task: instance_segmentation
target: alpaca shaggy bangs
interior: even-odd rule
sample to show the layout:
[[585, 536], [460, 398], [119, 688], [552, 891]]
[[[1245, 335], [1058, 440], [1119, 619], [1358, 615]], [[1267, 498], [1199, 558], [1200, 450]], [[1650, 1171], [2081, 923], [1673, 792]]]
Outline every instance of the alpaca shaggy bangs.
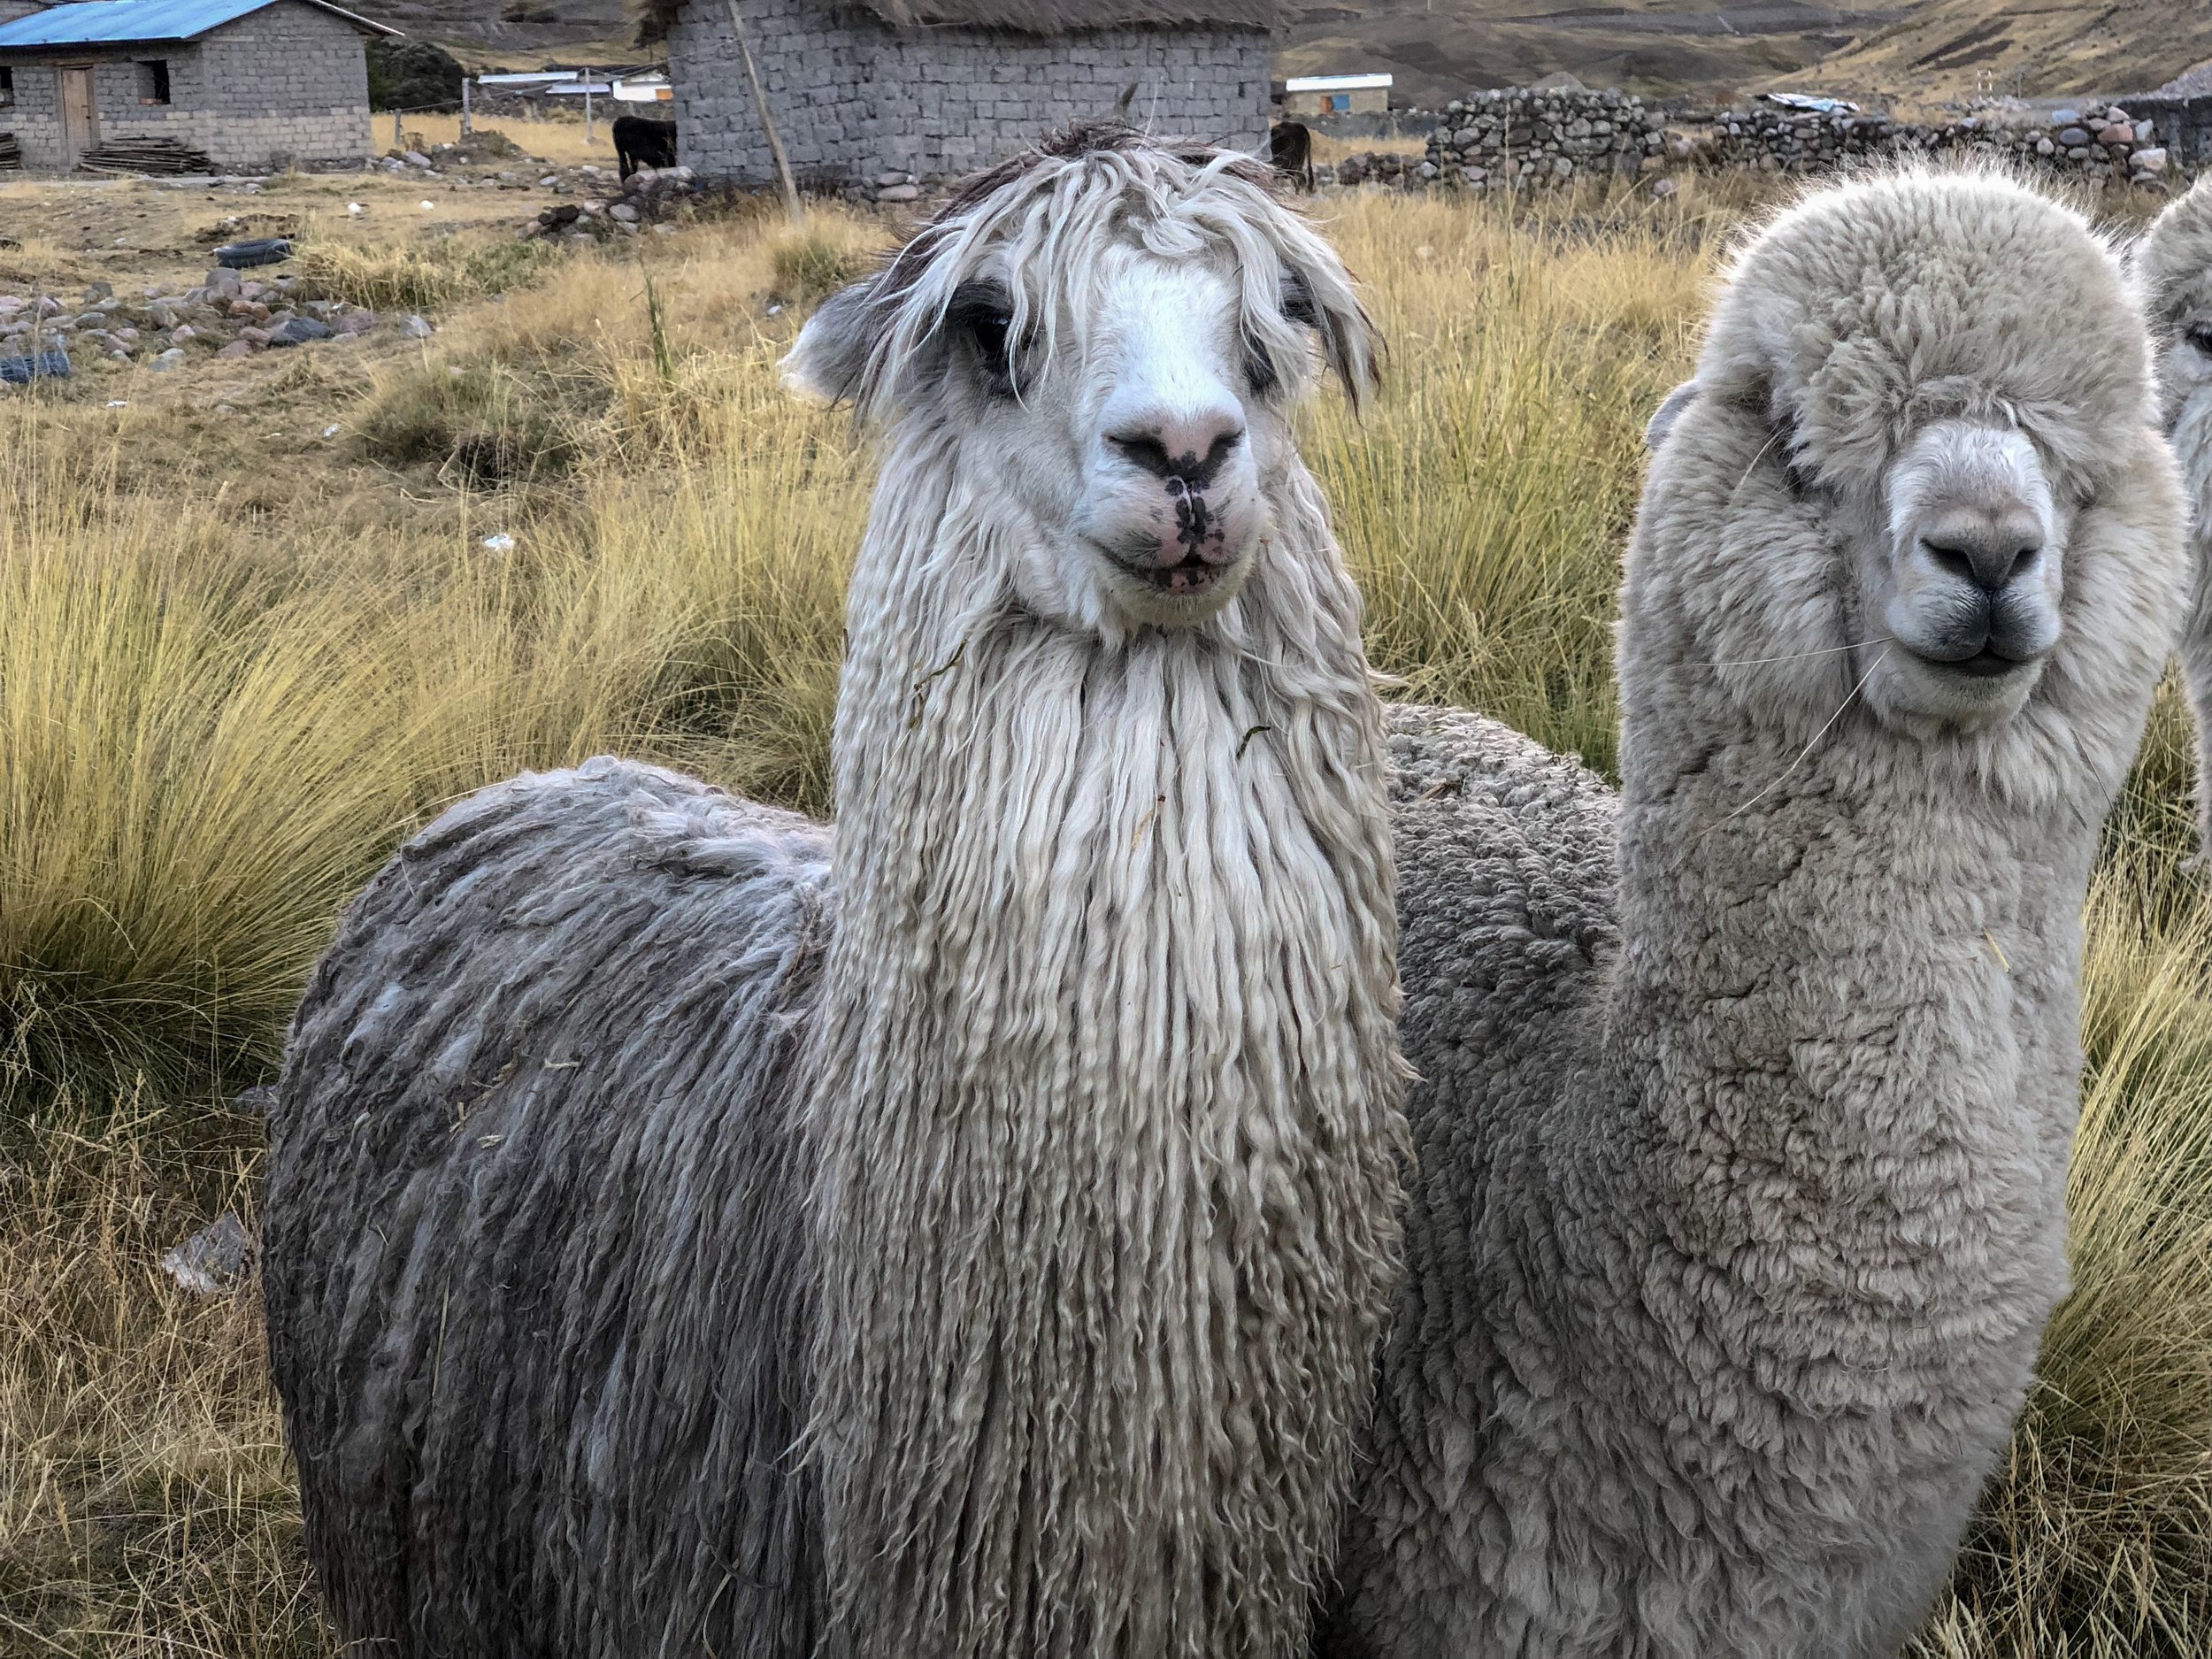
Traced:
[[855, 400], [864, 417], [881, 418], [904, 390], [902, 366], [920, 363], [948, 332], [962, 289], [979, 283], [1002, 283], [1009, 299], [1017, 396], [1041, 382], [1064, 348], [1079, 360], [1087, 343], [1085, 322], [1102, 299], [1096, 251], [1126, 237], [1164, 260], [1211, 259], [1236, 274], [1241, 339], [1263, 359], [1293, 400], [1310, 388], [1313, 354], [1303, 324], [1318, 333], [1328, 365], [1357, 403], [1378, 379], [1379, 348], [1372, 325], [1337, 256], [1295, 210], [1274, 196], [1266, 170], [1237, 151], [1155, 149], [1129, 129], [1106, 128], [1098, 148], [1064, 149], [1094, 129], [1079, 129], [976, 178], [895, 256], [872, 285], [873, 342]]
[[[2130, 467], [2133, 401], [2148, 370], [2142, 326], [2123, 288], [2116, 247], [2075, 208], [2053, 199], [2001, 165], [1980, 159], [1943, 167], [1913, 163], [1866, 168], [1845, 184], [1807, 188], [1745, 234], [1728, 264], [1698, 373], [1699, 384], [1760, 403], [1768, 420], [1788, 434], [1790, 463], [1810, 476], [1868, 483], [1931, 421], [1953, 418], [2015, 426], [2033, 442], [2059, 482], [2085, 497]], [[2093, 379], [2055, 373], [2042, 342], [2052, 313], [2070, 316], [2102, 338]], [[2059, 257], [2060, 229], [2089, 242], [2101, 257], [2089, 261]]]

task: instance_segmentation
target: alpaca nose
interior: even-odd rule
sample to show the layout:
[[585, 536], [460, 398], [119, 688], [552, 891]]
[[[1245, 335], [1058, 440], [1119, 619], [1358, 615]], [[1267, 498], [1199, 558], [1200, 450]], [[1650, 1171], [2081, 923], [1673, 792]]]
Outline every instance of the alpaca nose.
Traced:
[[1133, 465], [1163, 480], [1173, 493], [1198, 492], [1209, 488], [1243, 442], [1247, 432], [1241, 411], [1228, 405], [1213, 405], [1182, 411], [1158, 411], [1116, 423], [1104, 435], [1109, 449]]
[[1935, 566], [1947, 574], [1994, 595], [2032, 569], [2041, 550], [2039, 538], [2024, 541], [2016, 535], [1962, 536], [1954, 534], [1939, 541], [1924, 535], [1922, 549]]
[[1961, 506], [1935, 516], [1921, 528], [1918, 539], [1920, 553], [1940, 573], [1993, 596], [2035, 569], [2042, 551], [2042, 526], [2039, 517], [2023, 502], [1997, 505]]

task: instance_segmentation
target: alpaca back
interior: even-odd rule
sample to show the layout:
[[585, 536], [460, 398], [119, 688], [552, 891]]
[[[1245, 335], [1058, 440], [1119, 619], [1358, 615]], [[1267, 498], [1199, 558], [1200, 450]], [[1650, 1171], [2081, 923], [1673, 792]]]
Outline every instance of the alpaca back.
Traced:
[[300, 1472], [310, 1549], [342, 1632], [440, 1655], [632, 1655], [655, 1650], [800, 1655], [812, 1647], [818, 1570], [807, 1491], [788, 1452], [802, 1422], [807, 1294], [792, 1074], [831, 925], [826, 831], [654, 769], [600, 760], [575, 772], [524, 777], [472, 796], [411, 842], [355, 903], [298, 1011], [272, 1125], [264, 1256], [273, 1362]]

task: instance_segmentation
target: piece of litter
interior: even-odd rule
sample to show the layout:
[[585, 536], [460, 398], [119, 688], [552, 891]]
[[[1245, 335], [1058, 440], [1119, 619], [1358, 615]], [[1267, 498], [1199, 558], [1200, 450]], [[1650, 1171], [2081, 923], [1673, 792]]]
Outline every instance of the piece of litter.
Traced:
[[333, 438], [338, 434], [342, 427], [337, 424], [333, 424], [325, 427], [322, 432], [322, 436], [326, 439]]
[[420, 202], [420, 207], [425, 211], [434, 211], [435, 204], [426, 199]]
[[766, 314], [772, 316], [780, 314], [783, 307], [780, 304], [772, 304], [767, 307]]
[[185, 1290], [203, 1296], [222, 1293], [244, 1271], [251, 1253], [251, 1240], [235, 1214], [227, 1212], [215, 1222], [159, 1257], [157, 1265]]
[[111, 410], [128, 407], [127, 400], [111, 400], [106, 403], [105, 407]]
[[485, 537], [481, 544], [486, 549], [497, 553], [511, 553], [516, 546], [515, 537], [503, 533]]
[[364, 211], [363, 205], [357, 202], [349, 203], [348, 211], [350, 215], [360, 215]]

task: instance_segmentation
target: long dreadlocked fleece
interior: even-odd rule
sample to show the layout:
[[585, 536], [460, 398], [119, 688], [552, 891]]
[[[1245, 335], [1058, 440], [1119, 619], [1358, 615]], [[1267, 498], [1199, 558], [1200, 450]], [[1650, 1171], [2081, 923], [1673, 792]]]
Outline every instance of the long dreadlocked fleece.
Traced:
[[978, 453], [918, 367], [966, 262], [990, 253], [1073, 364], [1085, 350], [1067, 267], [1107, 237], [1263, 267], [1243, 284], [1248, 339], [1272, 340], [1294, 282], [1340, 367], [1366, 373], [1364, 323], [1333, 256], [1237, 161], [1119, 138], [1062, 147], [993, 177], [848, 306], [877, 330], [847, 370], [815, 368], [890, 423], [882, 484], [855, 576], [837, 728], [835, 834], [646, 768], [608, 762], [497, 787], [454, 810], [401, 853], [348, 917], [297, 1017], [273, 1129], [266, 1241], [273, 1350], [306, 1495], [310, 1543], [346, 1633], [437, 1655], [830, 1655], [864, 1659], [1296, 1659], [1338, 1525], [1396, 1266], [1402, 1122], [1385, 751], [1349, 583], [1317, 490], [1286, 440], [1261, 480], [1269, 526], [1251, 578], [1212, 619], [1184, 630], [1075, 628], [1033, 614], [1012, 579], [1037, 549], [1002, 455]]

